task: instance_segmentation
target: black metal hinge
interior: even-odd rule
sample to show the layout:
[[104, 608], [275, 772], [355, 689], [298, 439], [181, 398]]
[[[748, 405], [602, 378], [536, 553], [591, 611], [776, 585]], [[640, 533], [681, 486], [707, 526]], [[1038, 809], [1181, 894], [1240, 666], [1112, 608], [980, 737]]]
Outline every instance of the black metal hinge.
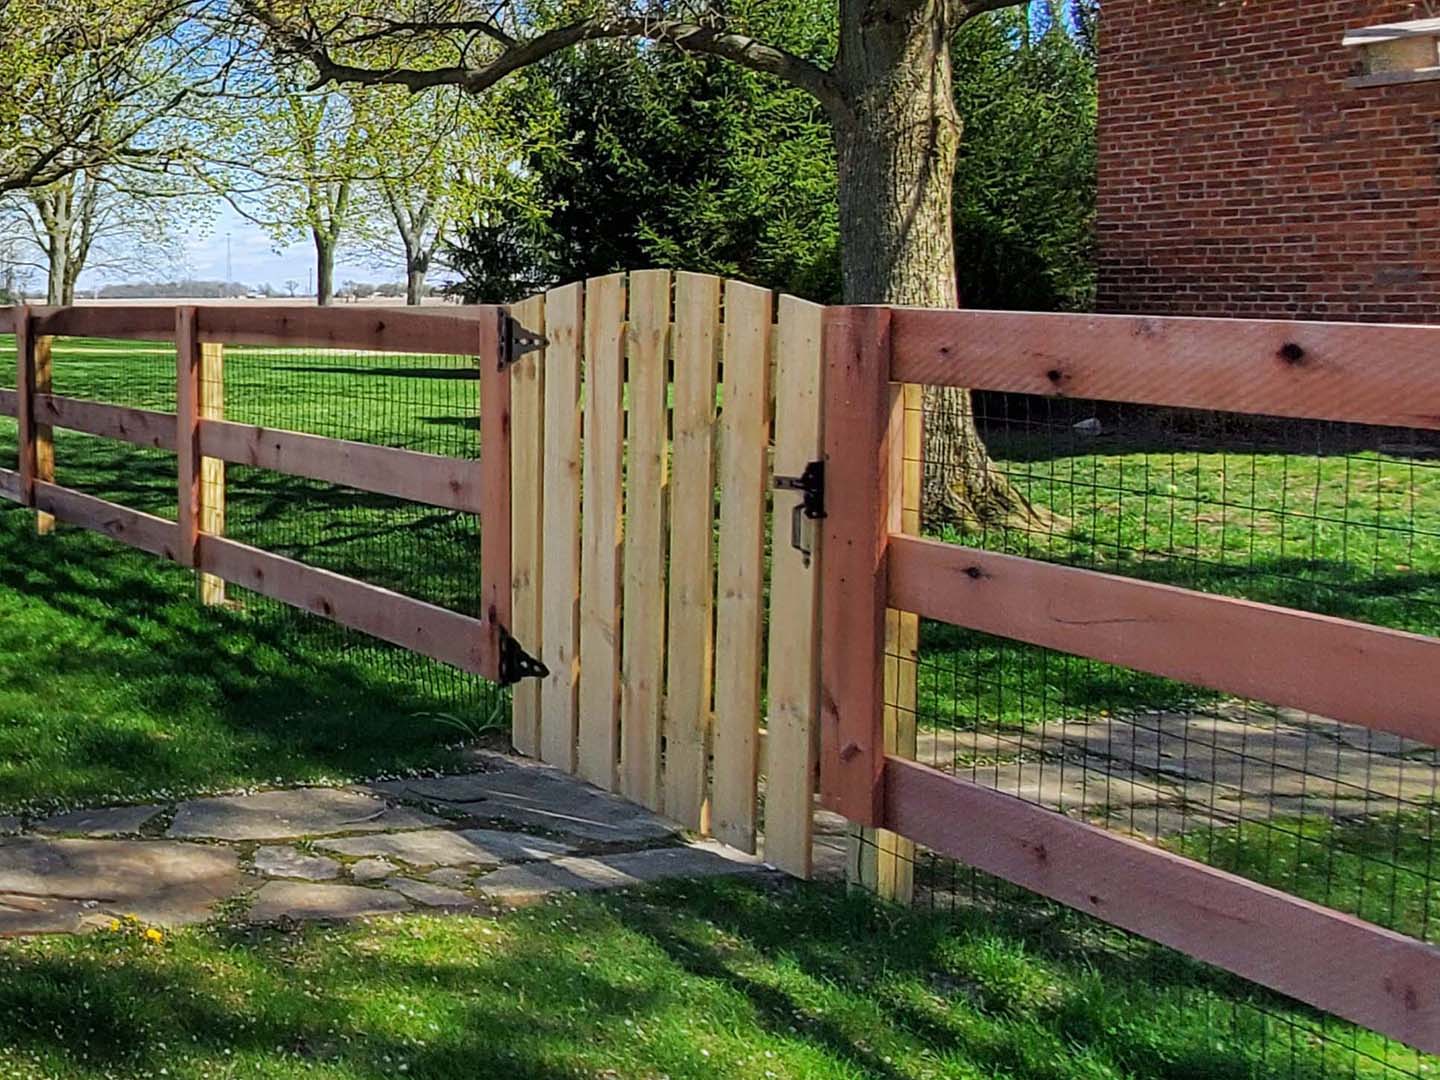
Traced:
[[498, 628], [499, 640], [499, 654], [498, 677], [499, 683], [503, 686], [513, 685], [526, 678], [544, 678], [550, 674], [548, 667], [538, 659], [528, 654], [502, 625]]
[[517, 362], [526, 354], [545, 348], [548, 344], [548, 338], [527, 329], [514, 317], [507, 313], [502, 316], [501, 325], [501, 342], [499, 368], [502, 370]]
[[814, 547], [807, 539], [806, 520], [814, 521], [826, 518], [825, 495], [825, 465], [822, 460], [808, 462], [799, 477], [779, 476], [774, 477], [774, 485], [777, 490], [801, 492], [803, 497], [800, 503], [793, 508], [791, 520], [791, 542], [793, 547], [802, 553], [804, 565], [810, 567]]

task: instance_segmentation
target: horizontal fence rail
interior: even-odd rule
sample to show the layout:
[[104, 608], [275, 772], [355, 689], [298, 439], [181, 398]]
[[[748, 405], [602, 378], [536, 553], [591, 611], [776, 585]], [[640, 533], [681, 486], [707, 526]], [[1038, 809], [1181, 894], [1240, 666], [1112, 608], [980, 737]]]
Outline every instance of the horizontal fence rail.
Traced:
[[[493, 681], [502, 678], [502, 652], [510, 633], [510, 401], [506, 312], [496, 307], [465, 308], [463, 313], [241, 306], [136, 306], [0, 309], [0, 328], [17, 336], [17, 389], [0, 391], [0, 413], [16, 417], [20, 427], [19, 469], [0, 469], [0, 497], [34, 507], [41, 517], [76, 525], [197, 570], [206, 602], [218, 602], [226, 581]], [[225, 421], [219, 408], [220, 347], [229, 344], [472, 356], [478, 368], [481, 455], [478, 461]], [[473, 617], [222, 537], [225, 461], [476, 515], [482, 521], [480, 617]], [[177, 411], [165, 412], [53, 394], [50, 339], [58, 335], [175, 343]], [[177, 454], [179, 514], [173, 522], [56, 484], [49, 433], [56, 427]]]
[[1036, 395], [1341, 421], [1432, 430], [1440, 429], [1440, 385], [1427, 365], [1415, 360], [1440, 351], [1440, 327], [1196, 318], [919, 310], [899, 308], [891, 313], [894, 381]]
[[910, 384], [1429, 430], [1440, 430], [1440, 327], [1391, 326], [864, 308], [830, 308], [825, 315], [826, 535], [823, 598], [821, 793], [825, 806], [877, 827], [1427, 1052], [1440, 1053], [1440, 948], [1070, 815], [1054, 807], [916, 763], [894, 749], [895, 667], [909, 662], [890, 629], [897, 617], [916, 617], [1294, 710], [1433, 746], [1440, 745], [1440, 639], [1397, 629], [905, 534], [900, 496], [907, 463], [902, 384]]

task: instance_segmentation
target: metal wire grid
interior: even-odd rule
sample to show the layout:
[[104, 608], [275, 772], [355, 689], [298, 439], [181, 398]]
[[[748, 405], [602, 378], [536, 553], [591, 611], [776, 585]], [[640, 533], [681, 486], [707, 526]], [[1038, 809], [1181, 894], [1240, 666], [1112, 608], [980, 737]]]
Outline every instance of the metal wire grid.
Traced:
[[[1440, 752], [1397, 737], [928, 621], [920, 629], [913, 721], [917, 760], [1067, 815], [1148, 841], [1430, 942], [1440, 933], [1435, 843]], [[1440, 441], [1431, 434], [1004, 395], [975, 395], [976, 418], [997, 465], [1034, 510], [986, 525], [933, 527], [926, 532], [954, 542], [1432, 634], [1440, 632]], [[1222, 1021], [1228, 1030], [1250, 1032], [1256, 1075], [1421, 1075], [1436, 1062], [1335, 1021], [1299, 1014], [1278, 999], [1237, 989], [1242, 998]], [[920, 901], [939, 906], [977, 903], [995, 884], [968, 869], [923, 853], [915, 866]], [[1008, 896], [1036, 900], [1006, 886]]]
[[[479, 523], [477, 517], [245, 466], [225, 465], [202, 476], [212, 506], [221, 477], [225, 485], [223, 534], [235, 540], [465, 613], [480, 615]], [[386, 355], [333, 349], [231, 347], [223, 349], [223, 388], [204, 384], [206, 400], [223, 400], [226, 420], [465, 458], [479, 458], [477, 371], [473, 357]], [[506, 700], [490, 682], [232, 586], [226, 594], [248, 609], [285, 622], [291, 631], [361, 664], [380, 667], [396, 684], [411, 684], [427, 707], [434, 702], [473, 720], [494, 719]], [[175, 410], [175, 350], [169, 343], [55, 339], [54, 393], [165, 412]], [[172, 453], [64, 431], [55, 432], [57, 483], [172, 520], [177, 514], [176, 461]]]

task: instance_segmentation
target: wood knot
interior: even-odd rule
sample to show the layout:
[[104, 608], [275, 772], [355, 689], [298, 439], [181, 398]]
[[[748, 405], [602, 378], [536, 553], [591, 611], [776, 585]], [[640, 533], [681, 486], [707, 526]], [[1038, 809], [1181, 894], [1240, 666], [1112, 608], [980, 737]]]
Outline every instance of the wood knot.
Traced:
[[973, 580], [978, 580], [983, 577], [983, 571], [977, 566], [972, 565], [966, 568], [964, 572], [966, 576]]
[[1064, 376], [1063, 372], [1059, 369], [1051, 369], [1046, 372], [1046, 378], [1053, 384], [1058, 384], [1063, 380]]
[[859, 744], [852, 741], [844, 746], [841, 750], [839, 755], [842, 761], [849, 761], [861, 753], [861, 748]]
[[1281, 359], [1288, 364], [1295, 365], [1299, 364], [1305, 359], [1306, 353], [1303, 347], [1294, 342], [1288, 342], [1281, 347], [1278, 354]]

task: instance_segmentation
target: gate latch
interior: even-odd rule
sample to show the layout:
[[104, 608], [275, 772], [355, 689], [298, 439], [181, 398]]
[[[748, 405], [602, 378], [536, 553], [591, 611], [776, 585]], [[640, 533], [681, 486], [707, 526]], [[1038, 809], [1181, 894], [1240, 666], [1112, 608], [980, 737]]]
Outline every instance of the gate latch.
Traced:
[[791, 518], [791, 545], [802, 553], [804, 566], [809, 568], [813, 553], [813, 543], [810, 538], [811, 528], [806, 525], [807, 521], [817, 521], [826, 517], [825, 500], [825, 465], [822, 460], [808, 462], [799, 477], [779, 476], [774, 477], [774, 485], [777, 490], [802, 492], [802, 501], [793, 508]]
[[548, 344], [547, 338], [524, 327], [519, 320], [507, 313], [502, 316], [501, 337], [501, 352], [499, 366], [501, 371], [519, 361], [522, 357], [530, 352], [545, 348]]

